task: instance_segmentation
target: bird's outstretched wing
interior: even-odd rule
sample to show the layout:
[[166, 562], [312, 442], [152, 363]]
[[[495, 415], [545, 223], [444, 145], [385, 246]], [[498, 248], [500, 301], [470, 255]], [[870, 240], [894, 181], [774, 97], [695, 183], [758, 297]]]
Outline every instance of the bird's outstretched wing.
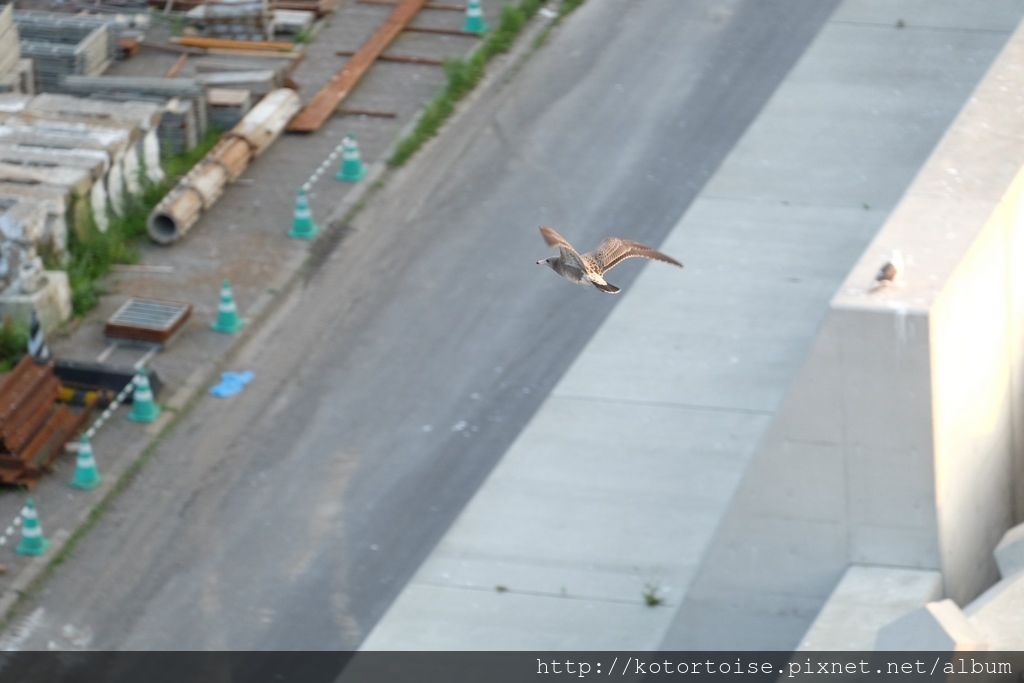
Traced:
[[683, 268], [683, 264], [661, 252], [640, 243], [615, 237], [604, 239], [597, 249], [587, 254], [594, 259], [602, 272], [606, 272], [622, 261], [631, 258], [640, 257], [665, 262]]
[[574, 264], [581, 269], [583, 269], [583, 261], [580, 255], [569, 242], [550, 226], [542, 225], [540, 231], [545, 242], [550, 246], [555, 246], [559, 248], [562, 259]]

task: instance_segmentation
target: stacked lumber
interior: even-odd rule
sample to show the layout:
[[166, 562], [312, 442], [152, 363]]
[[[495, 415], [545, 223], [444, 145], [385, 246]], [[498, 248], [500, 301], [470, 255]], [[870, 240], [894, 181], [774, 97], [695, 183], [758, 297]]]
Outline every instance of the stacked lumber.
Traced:
[[33, 486], [79, 429], [88, 415], [90, 406], [76, 412], [56, 401], [62, 385], [54, 373], [52, 362], [39, 364], [26, 354], [10, 373], [0, 379], [0, 485]]

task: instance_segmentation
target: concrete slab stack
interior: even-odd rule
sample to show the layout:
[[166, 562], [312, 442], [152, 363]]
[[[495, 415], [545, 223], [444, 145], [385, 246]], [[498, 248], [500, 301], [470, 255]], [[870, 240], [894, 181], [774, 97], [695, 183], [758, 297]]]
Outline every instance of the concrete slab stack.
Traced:
[[177, 78], [121, 77], [107, 76], [97, 77], [69, 76], [62, 79], [61, 88], [63, 92], [96, 99], [119, 101], [155, 102], [162, 106], [163, 111], [157, 134], [161, 149], [170, 154], [175, 154], [193, 148], [207, 132], [207, 106], [204, 86], [195, 79]]

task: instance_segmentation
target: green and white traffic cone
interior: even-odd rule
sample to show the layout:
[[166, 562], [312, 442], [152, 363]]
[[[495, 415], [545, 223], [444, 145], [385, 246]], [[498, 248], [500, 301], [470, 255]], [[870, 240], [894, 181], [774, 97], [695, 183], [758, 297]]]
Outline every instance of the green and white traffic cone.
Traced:
[[338, 180], [346, 182], [357, 182], [363, 178], [365, 174], [365, 168], [361, 160], [358, 144], [354, 136], [347, 134], [342, 141], [342, 161], [339, 169], [335, 177]]
[[230, 334], [237, 332], [243, 325], [243, 321], [239, 318], [233, 297], [231, 285], [229, 281], [225, 279], [222, 285], [218, 310], [218, 318], [212, 326], [213, 331]]
[[293, 225], [289, 233], [289, 237], [297, 239], [311, 239], [316, 236], [318, 229], [313, 220], [308, 201], [307, 192], [303, 187], [297, 192], [294, 214]]
[[21, 555], [38, 556], [43, 554], [49, 546], [49, 540], [44, 537], [33, 500], [29, 498], [22, 510], [22, 534], [20, 543], [16, 548], [16, 553]]
[[467, 32], [481, 34], [487, 31], [489, 27], [485, 21], [483, 12], [479, 0], [468, 0], [466, 8], [465, 20], [463, 30]]
[[161, 412], [159, 407], [154, 400], [147, 374], [141, 369], [133, 379], [133, 396], [132, 409], [128, 417], [133, 421], [147, 423], [155, 421]]
[[90, 442], [87, 436], [83, 434], [80, 438], [79, 447], [76, 462], [76, 468], [70, 485], [75, 488], [90, 490], [98, 486], [101, 480], [93, 454]]

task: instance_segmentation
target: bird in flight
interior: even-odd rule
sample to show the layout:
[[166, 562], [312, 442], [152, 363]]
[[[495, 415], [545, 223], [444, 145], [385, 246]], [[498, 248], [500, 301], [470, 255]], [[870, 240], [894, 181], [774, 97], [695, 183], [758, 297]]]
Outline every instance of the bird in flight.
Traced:
[[684, 267], [680, 262], [650, 247], [640, 243], [615, 237], [606, 238], [595, 250], [581, 254], [564, 238], [549, 226], [541, 226], [540, 231], [546, 243], [559, 248], [559, 255], [537, 260], [537, 265], [547, 265], [559, 275], [571, 282], [582, 285], [591, 284], [605, 293], [616, 294], [621, 289], [608, 283], [603, 277], [605, 273], [623, 260], [636, 257], [662, 261], [680, 267]]

